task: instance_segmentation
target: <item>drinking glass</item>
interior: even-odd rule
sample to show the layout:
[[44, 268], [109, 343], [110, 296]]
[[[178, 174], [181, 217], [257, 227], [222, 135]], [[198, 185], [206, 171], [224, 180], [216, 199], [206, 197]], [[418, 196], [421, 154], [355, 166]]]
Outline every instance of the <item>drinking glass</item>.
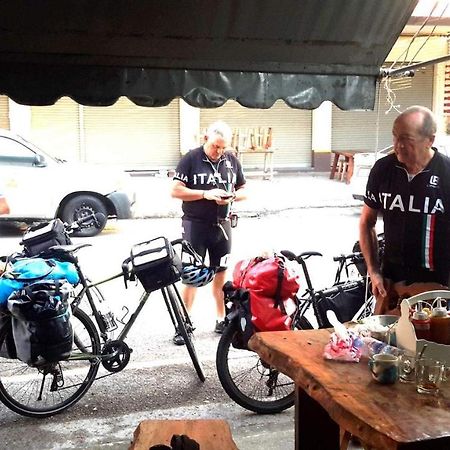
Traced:
[[416, 361], [416, 388], [418, 393], [423, 394], [436, 395], [439, 391], [440, 386], [443, 380], [445, 365], [438, 360], [426, 358], [423, 358]]

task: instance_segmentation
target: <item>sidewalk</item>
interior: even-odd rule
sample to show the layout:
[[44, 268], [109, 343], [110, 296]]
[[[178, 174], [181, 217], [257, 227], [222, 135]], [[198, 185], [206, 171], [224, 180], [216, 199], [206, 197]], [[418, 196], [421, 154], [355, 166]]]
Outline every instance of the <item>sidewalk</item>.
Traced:
[[[272, 181], [255, 178], [247, 178], [248, 197], [246, 201], [236, 203], [233, 208], [243, 216], [254, 216], [265, 215], [291, 209], [358, 206], [362, 203], [352, 198], [350, 186], [337, 180], [330, 180], [328, 173], [300, 172], [302, 173], [275, 175]], [[170, 188], [172, 180], [165, 176], [132, 176], [137, 195], [137, 199], [134, 209], [136, 218], [165, 217], [181, 217], [181, 201], [170, 197]]]

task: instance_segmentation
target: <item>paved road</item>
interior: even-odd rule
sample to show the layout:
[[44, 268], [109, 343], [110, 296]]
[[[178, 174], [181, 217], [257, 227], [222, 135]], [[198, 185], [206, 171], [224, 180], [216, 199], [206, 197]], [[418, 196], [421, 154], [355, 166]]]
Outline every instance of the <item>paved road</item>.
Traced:
[[[85, 397], [71, 409], [59, 416], [43, 420], [28, 419], [19, 416], [0, 406], [0, 447], [11, 449], [71, 449], [126, 448], [139, 421], [150, 418], [188, 417], [193, 418], [224, 418], [229, 421], [239, 448], [245, 450], [261, 448], [261, 442], [265, 442], [264, 449], [278, 449], [293, 448], [293, 410], [271, 416], [260, 416], [247, 412], [230, 401], [220, 386], [216, 376], [214, 359], [218, 336], [213, 333], [214, 311], [209, 289], [203, 288], [192, 312], [196, 328], [196, 345], [200, 358], [204, 363], [207, 380], [204, 384], [199, 382], [184, 347], [175, 347], [171, 344], [172, 330], [169, 318], [158, 293], [152, 294], [130, 334], [128, 343], [134, 350], [130, 364], [123, 372], [97, 381]], [[332, 284], [335, 266], [331, 256], [350, 252], [356, 236], [359, 208], [334, 208], [289, 211], [260, 218], [242, 218], [235, 234], [233, 262], [241, 258], [254, 256], [263, 250], [288, 248], [298, 253], [307, 250], [321, 251], [325, 256], [312, 261], [310, 265], [313, 281], [317, 289]], [[77, 241], [90, 242], [94, 245], [80, 253], [81, 263], [86, 273], [96, 280], [118, 271], [132, 244], [162, 235], [172, 239], [179, 237], [179, 219], [150, 219], [119, 222], [108, 226], [107, 231], [96, 237]], [[124, 288], [121, 280], [110, 283], [104, 290], [114, 311], [120, 318], [124, 306], [132, 307], [141, 290], [137, 287]], [[15, 231], [2, 229], [0, 241], [0, 253], [9, 253], [17, 248], [21, 236]]]

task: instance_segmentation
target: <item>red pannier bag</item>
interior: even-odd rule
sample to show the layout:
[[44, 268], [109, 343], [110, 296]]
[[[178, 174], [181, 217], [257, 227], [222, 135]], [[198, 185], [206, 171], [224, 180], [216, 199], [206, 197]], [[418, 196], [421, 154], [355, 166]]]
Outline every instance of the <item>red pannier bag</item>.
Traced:
[[296, 304], [293, 298], [299, 289], [298, 275], [289, 267], [285, 266], [284, 257], [277, 255], [267, 258], [255, 258], [241, 261], [236, 264], [233, 273], [233, 288], [246, 288], [250, 294], [251, 321], [257, 331], [282, 331], [290, 329], [292, 320], [291, 315], [295, 312]]

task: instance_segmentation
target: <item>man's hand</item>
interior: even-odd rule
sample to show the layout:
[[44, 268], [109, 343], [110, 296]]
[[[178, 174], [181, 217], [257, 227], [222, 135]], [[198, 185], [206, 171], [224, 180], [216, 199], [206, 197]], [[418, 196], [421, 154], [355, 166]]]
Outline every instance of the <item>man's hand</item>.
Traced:
[[203, 196], [206, 200], [216, 201], [217, 204], [221, 205], [225, 205], [229, 203], [233, 199], [234, 195], [229, 193], [223, 189], [215, 188], [210, 190], [205, 190]]

